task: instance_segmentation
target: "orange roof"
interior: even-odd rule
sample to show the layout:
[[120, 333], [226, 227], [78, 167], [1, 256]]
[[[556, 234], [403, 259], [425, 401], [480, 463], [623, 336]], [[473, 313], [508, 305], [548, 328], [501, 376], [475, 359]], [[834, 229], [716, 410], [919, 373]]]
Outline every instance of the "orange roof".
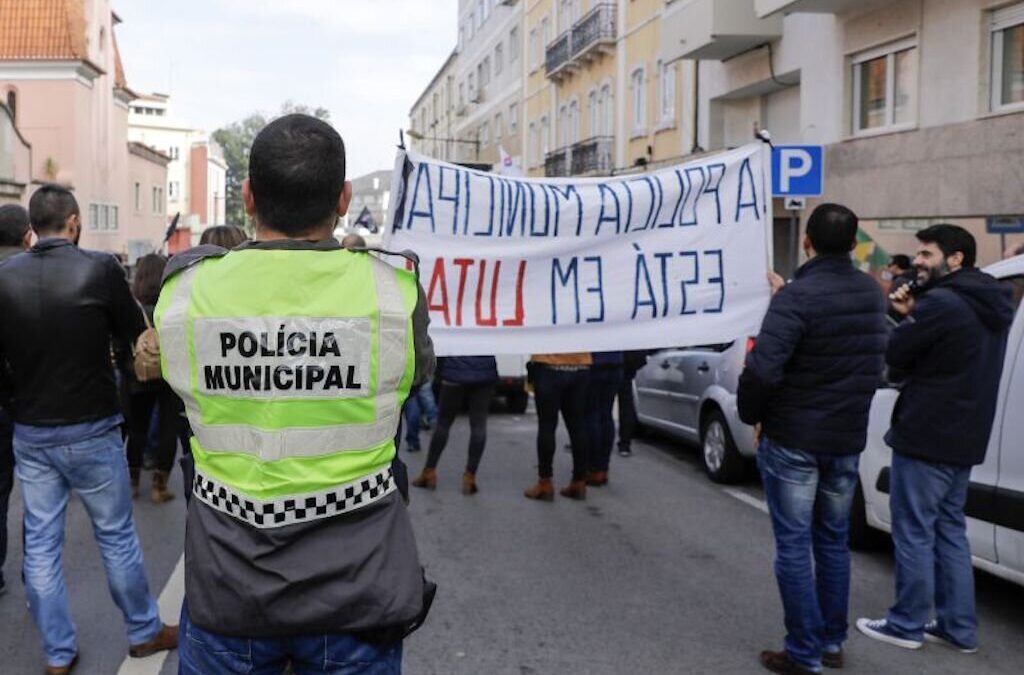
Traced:
[[84, 3], [80, 0], [0, 0], [0, 59], [88, 59]]

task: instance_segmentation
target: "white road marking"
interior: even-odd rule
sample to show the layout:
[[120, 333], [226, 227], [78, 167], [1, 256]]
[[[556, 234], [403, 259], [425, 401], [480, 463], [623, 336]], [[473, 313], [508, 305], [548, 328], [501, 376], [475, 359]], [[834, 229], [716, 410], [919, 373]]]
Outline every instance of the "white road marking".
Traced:
[[722, 488], [723, 492], [742, 502], [747, 504], [767, 514], [769, 513], [768, 507], [765, 501], [748, 494], [739, 490], [731, 488]]
[[[159, 614], [165, 624], [178, 624], [184, 595], [184, 557], [182, 554], [158, 599]], [[139, 659], [126, 656], [118, 671], [118, 675], [159, 675], [168, 655], [166, 650], [145, 658]]]

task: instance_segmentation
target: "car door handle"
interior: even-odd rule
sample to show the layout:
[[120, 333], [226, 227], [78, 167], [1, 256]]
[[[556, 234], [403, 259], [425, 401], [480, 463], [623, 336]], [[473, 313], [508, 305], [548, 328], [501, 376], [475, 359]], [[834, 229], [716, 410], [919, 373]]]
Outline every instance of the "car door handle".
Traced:
[[709, 372], [710, 368], [708, 364], [706, 363], [702, 363], [699, 367], [698, 365], [697, 371], [701, 373], [705, 373]]

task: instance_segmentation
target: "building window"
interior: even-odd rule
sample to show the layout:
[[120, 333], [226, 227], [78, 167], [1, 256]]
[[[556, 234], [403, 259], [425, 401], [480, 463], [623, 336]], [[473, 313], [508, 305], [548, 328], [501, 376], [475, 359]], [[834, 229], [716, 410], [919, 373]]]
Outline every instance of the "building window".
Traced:
[[580, 138], [580, 121], [579, 104], [577, 100], [573, 100], [569, 105], [568, 110], [568, 130], [567, 141], [569, 145], [573, 145], [579, 142]]
[[155, 186], [152, 186], [152, 210], [154, 214], [164, 214], [164, 188]]
[[179, 199], [180, 193], [180, 185], [178, 181], [170, 181], [168, 184], [168, 198], [170, 202], [175, 202]]
[[529, 162], [531, 166], [535, 166], [539, 163], [538, 159], [540, 156], [539, 137], [537, 128], [535, 124], [531, 122], [528, 126], [528, 146]]
[[550, 129], [550, 122], [548, 116], [542, 116], [540, 123], [540, 132], [541, 154], [541, 158], [545, 158], [550, 151], [550, 144], [551, 140]]
[[435, 92], [432, 97], [432, 119], [435, 124], [437, 123], [439, 116], [439, 112], [441, 108], [440, 103], [440, 97], [439, 93]]
[[111, 205], [109, 208], [109, 217], [108, 222], [110, 230], [118, 230], [119, 226], [119, 207], [116, 205]]
[[509, 64], [513, 63], [518, 60], [520, 51], [519, 36], [519, 31], [518, 27], [513, 27], [509, 34]]
[[464, 48], [465, 44], [465, 28], [462, 26], [459, 27], [458, 36], [457, 51], [461, 52]]
[[518, 126], [518, 112], [519, 114], [518, 104], [514, 103], [509, 107], [509, 117], [508, 126], [510, 133], [516, 133]]
[[541, 22], [542, 48], [542, 52], [550, 44], [552, 39], [550, 22], [548, 17], [544, 17]]
[[596, 137], [602, 135], [603, 127], [603, 123], [601, 119], [601, 113], [599, 95], [596, 90], [592, 90], [588, 96], [588, 113], [590, 133], [590, 137]]
[[992, 110], [1024, 107], [1024, 3], [1019, 3], [993, 12], [991, 29], [992, 63]]
[[169, 147], [168, 155], [171, 160], [179, 160], [179, 147], [175, 146]]
[[99, 205], [94, 203], [89, 203], [89, 229], [94, 230], [99, 229]]
[[659, 63], [659, 111], [660, 121], [662, 125], [669, 125], [674, 124], [676, 113], [675, 107], [676, 100], [677, 69], [675, 64], [667, 64]]
[[917, 48], [913, 41], [906, 40], [859, 55], [853, 61], [854, 133], [911, 127], [916, 119]]
[[502, 71], [504, 63], [504, 49], [503, 44], [499, 43], [495, 48], [494, 55], [494, 72], [495, 76], [499, 75]]
[[133, 196], [134, 212], [141, 212], [142, 208], [141, 195], [141, 182], [134, 182]]
[[490, 132], [488, 123], [484, 122], [479, 128], [478, 133], [478, 137], [479, 143], [481, 148], [487, 148], [490, 144]]
[[476, 23], [475, 14], [470, 13], [467, 24], [467, 41], [472, 41], [474, 37], [475, 33], [475, 21]]
[[503, 117], [501, 113], [496, 113], [494, 120], [494, 138], [496, 143], [498, 143], [502, 140], [503, 134]]
[[633, 70], [630, 81], [631, 85], [633, 105], [633, 136], [642, 135], [646, 134], [646, 122], [647, 116], [646, 105], [647, 95], [646, 97], [645, 75], [643, 67]]
[[489, 0], [477, 0], [477, 14], [480, 19], [480, 27], [488, 19], [489, 15], [490, 4]]
[[9, 110], [15, 125], [17, 125], [17, 110], [18, 106], [17, 93], [14, 89], [8, 89], [6, 96], [6, 104]]
[[540, 50], [538, 33], [536, 29], [531, 29], [528, 36], [529, 66], [531, 71], [535, 70], [539, 64], [539, 54]]
[[613, 112], [614, 106], [614, 97], [611, 84], [606, 84], [601, 88], [600, 103], [600, 116], [603, 126], [602, 134], [606, 136], [614, 136], [614, 123], [615, 117]]
[[465, 103], [465, 89], [464, 82], [460, 82], [458, 85], [458, 103], [461, 108]]

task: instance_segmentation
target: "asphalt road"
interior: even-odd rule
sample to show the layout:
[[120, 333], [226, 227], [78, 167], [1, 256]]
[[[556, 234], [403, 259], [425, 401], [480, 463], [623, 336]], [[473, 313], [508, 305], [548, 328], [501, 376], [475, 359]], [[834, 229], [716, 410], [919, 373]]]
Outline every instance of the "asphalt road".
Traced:
[[[440, 485], [436, 492], [415, 491], [412, 508], [422, 559], [441, 590], [427, 624], [406, 643], [406, 675], [612, 675], [696, 673], [758, 674], [757, 653], [782, 645], [782, 614], [772, 571], [773, 549], [768, 518], [762, 511], [756, 475], [732, 489], [713, 485], [702, 473], [694, 450], [660, 437], [638, 443], [631, 459], [614, 458], [609, 486], [591, 490], [586, 502], [531, 503], [520, 495], [535, 477], [534, 416], [492, 415], [488, 447], [478, 478], [482, 492], [469, 498], [458, 492], [468, 433], [465, 420], [459, 419], [440, 467]], [[914, 653], [870, 641], [852, 630], [846, 647], [849, 672], [876, 675], [892, 673], [1020, 673], [1024, 665], [1024, 588], [978, 573], [981, 652], [968, 657], [931, 645]], [[77, 503], [70, 509], [65, 565], [83, 658], [79, 674], [176, 673], [175, 655], [123, 664], [127, 647], [119, 614], [109, 598], [101, 565], [83, 509]], [[137, 519], [152, 587], [160, 595], [165, 618], [172, 619], [180, 596], [180, 574], [174, 574], [182, 548], [183, 504], [180, 499], [159, 508], [144, 498], [137, 503]], [[24, 593], [18, 580], [20, 498], [12, 499], [11, 531], [15, 539], [6, 569], [10, 591], [0, 599], [0, 674], [41, 673], [42, 661], [36, 631], [24, 608]], [[892, 599], [892, 552], [855, 553], [851, 617], [882, 615]], [[569, 453], [559, 452], [555, 465], [559, 484], [568, 480]], [[403, 452], [412, 472], [418, 471], [425, 457]]]

